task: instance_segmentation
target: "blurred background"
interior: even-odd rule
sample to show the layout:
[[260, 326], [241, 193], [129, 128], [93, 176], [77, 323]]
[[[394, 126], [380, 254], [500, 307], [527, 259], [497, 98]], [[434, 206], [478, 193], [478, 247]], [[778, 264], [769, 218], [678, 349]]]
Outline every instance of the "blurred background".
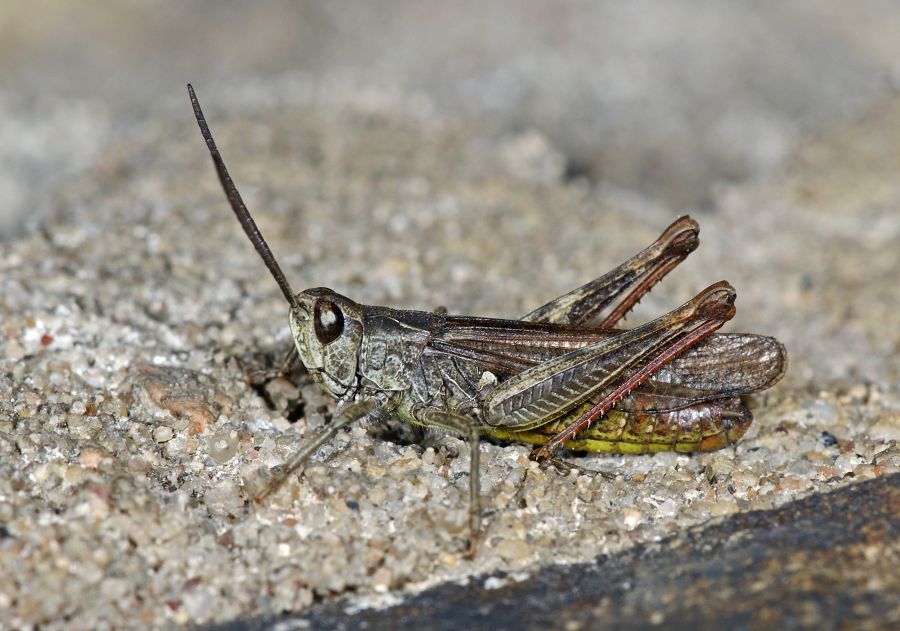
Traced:
[[142, 121], [170, 115], [173, 102], [182, 110], [186, 79], [203, 86], [252, 84], [267, 78], [294, 75], [310, 83], [372, 86], [420, 96], [437, 110], [474, 117], [496, 132], [539, 131], [565, 157], [565, 175], [638, 193], [678, 211], [705, 208], [717, 186], [767, 176], [783, 168], [799, 141], [866, 114], [900, 90], [900, 3], [890, 0], [850, 3], [833, 0], [749, 3], [732, 0], [645, 2], [563, 2], [544, 0], [347, 2], [199, 0], [187, 3], [144, 0], [75, 3], [62, 0], [0, 3], [0, 237], [7, 240], [53, 206], [53, 191], [94, 163], [111, 142], [124, 143]]

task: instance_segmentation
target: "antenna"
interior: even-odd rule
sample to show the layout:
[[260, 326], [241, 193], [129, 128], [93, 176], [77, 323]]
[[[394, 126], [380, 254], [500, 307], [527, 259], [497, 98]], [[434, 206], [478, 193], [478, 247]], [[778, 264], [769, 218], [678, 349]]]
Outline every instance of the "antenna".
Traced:
[[227, 169], [207, 124], [198, 100], [192, 86], [188, 82], [187, 87], [196, 119], [208, 148], [218, 176], [226, 196], [234, 213], [251, 242], [278, 284], [283, 294], [293, 309], [297, 309], [299, 305], [290, 285], [245, 204]]

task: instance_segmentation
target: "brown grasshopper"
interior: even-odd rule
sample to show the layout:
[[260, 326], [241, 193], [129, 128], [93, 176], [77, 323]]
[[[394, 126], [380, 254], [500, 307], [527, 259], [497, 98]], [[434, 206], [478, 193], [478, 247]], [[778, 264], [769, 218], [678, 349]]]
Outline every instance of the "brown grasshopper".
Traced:
[[294, 344], [292, 361], [300, 360], [316, 383], [337, 399], [337, 412], [330, 424], [283, 465], [270, 471], [268, 483], [255, 495], [259, 498], [272, 490], [344, 427], [359, 421], [393, 416], [415, 425], [448, 431], [467, 438], [470, 444], [470, 529], [474, 537], [480, 530], [479, 439], [485, 436], [537, 445], [531, 457], [549, 462], [560, 448], [598, 452], [645, 453], [668, 450], [685, 452], [717, 450], [738, 440], [752, 423], [752, 414], [738, 397], [768, 388], [779, 380], [786, 369], [786, 349], [774, 338], [750, 334], [713, 334], [735, 314], [735, 290], [726, 282], [714, 283], [679, 308], [629, 331], [614, 328], [643, 296], [698, 246], [699, 225], [687, 215], [674, 221], [653, 244], [611, 271], [516, 320], [464, 316], [363, 305], [324, 287], [294, 293], [244, 203], [216, 146], [191, 85], [187, 85], [194, 112], [229, 204], [290, 305], [289, 320]]

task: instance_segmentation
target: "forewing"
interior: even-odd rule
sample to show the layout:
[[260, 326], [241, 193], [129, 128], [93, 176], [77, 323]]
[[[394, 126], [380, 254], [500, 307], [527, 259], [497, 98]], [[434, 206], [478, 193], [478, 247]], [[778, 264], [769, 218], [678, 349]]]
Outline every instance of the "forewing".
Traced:
[[449, 316], [442, 326], [433, 331], [428, 349], [483, 364], [484, 369], [503, 377], [509, 377], [550, 359], [609, 337], [610, 333], [570, 326], [499, 319]]
[[[700, 401], [737, 396], [763, 390], [775, 384], [786, 371], [787, 357], [783, 345], [774, 338], [752, 334], [729, 333], [713, 335], [687, 351], [654, 374], [650, 381], [639, 388], [642, 392], [655, 391], [662, 397], [669, 397], [669, 403], [660, 398], [660, 410], [680, 408]], [[434, 331], [428, 344], [430, 352], [439, 352], [477, 363], [502, 378], [507, 378], [548, 360], [623, 332], [615, 330], [600, 330], [564, 325], [531, 323], [514, 320], [450, 316]]]
[[787, 355], [784, 346], [774, 338], [760, 335], [735, 333], [713, 335], [689, 350], [655, 373], [652, 379], [656, 382], [676, 384], [715, 396], [737, 396], [767, 389], [779, 381], [787, 368]]

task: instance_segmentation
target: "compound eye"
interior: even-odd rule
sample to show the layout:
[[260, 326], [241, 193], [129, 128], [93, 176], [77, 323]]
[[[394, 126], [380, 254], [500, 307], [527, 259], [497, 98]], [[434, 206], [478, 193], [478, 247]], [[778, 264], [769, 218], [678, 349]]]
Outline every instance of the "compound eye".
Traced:
[[337, 305], [330, 301], [322, 299], [317, 301], [314, 307], [314, 331], [318, 341], [324, 345], [331, 343], [340, 336], [344, 329], [344, 317], [341, 311]]

